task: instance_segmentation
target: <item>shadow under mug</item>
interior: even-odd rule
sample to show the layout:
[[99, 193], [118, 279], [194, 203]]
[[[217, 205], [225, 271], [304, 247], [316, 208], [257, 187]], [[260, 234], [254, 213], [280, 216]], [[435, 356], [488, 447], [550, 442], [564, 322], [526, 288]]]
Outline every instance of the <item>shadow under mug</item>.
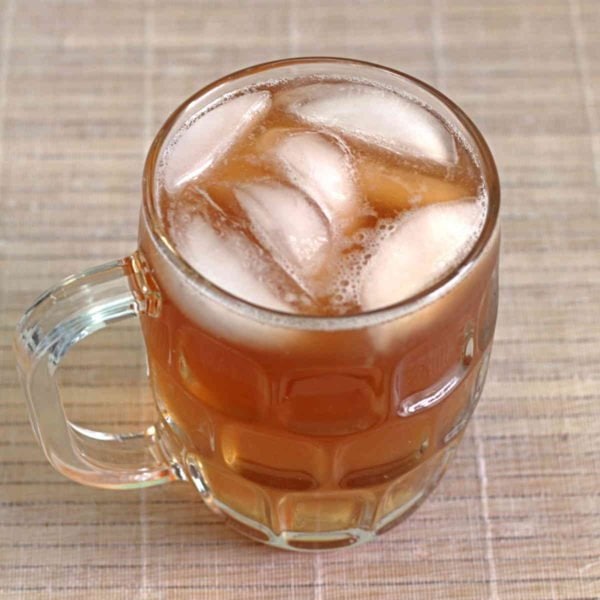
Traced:
[[[338, 548], [368, 540], [394, 526], [416, 508], [438, 482], [480, 396], [490, 354], [497, 309], [497, 291], [499, 182], [491, 153], [477, 128], [456, 105], [431, 87], [407, 75], [369, 63], [334, 58], [307, 58], [278, 61], [245, 69], [209, 85], [184, 102], [160, 129], [151, 147], [145, 165], [138, 249], [133, 255], [68, 278], [42, 295], [27, 311], [18, 324], [15, 347], [33, 429], [50, 463], [61, 473], [82, 484], [123, 490], [183, 480], [193, 483], [207, 504], [243, 534], [283, 549], [309, 550]], [[226, 94], [261, 82], [305, 75], [369, 80], [417, 99], [432, 109], [458, 133], [472, 151], [488, 193], [488, 212], [482, 233], [472, 250], [453, 271], [425, 291], [392, 306], [352, 316], [320, 317], [287, 314], [253, 305], [220, 289], [193, 270], [171, 244], [162, 227], [157, 209], [156, 174], [163, 152], [186, 121]], [[66, 418], [55, 377], [64, 355], [81, 340], [116, 321], [139, 317], [148, 355], [150, 381], [158, 412], [156, 424], [145, 431], [122, 435], [84, 429]]]

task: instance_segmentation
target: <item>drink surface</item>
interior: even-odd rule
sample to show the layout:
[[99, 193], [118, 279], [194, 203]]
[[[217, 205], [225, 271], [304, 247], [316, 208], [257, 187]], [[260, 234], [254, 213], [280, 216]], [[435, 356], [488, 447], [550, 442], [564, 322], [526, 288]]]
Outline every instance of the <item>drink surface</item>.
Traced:
[[302, 80], [281, 82], [246, 90], [222, 100], [188, 121], [166, 152], [161, 171], [160, 210], [169, 239], [189, 264], [214, 284], [246, 301], [284, 312], [324, 315], [353, 314], [379, 308], [407, 299], [430, 286], [460, 262], [475, 243], [486, 216], [486, 194], [476, 164], [458, 135], [422, 104], [392, 91], [362, 81]]
[[[374, 325], [329, 330], [292, 328], [238, 312], [197, 289], [163, 257], [142, 219], [139, 245], [163, 299], [157, 315], [141, 315], [154, 391], [163, 418], [176, 434], [189, 476], [212, 507], [222, 512], [244, 533], [279, 546], [305, 549], [344, 546], [388, 529], [417, 506], [437, 482], [477, 402], [485, 378], [497, 308], [497, 235], [465, 276], [426, 305], [399, 318]], [[165, 235], [190, 266], [220, 288], [251, 303], [289, 313], [327, 316], [357, 314], [397, 303], [436, 283], [463, 259], [479, 236], [487, 208], [486, 192], [477, 163], [458, 135], [424, 106], [397, 93], [360, 81], [292, 79], [242, 90], [188, 121], [166, 150], [158, 173], [157, 198]]]

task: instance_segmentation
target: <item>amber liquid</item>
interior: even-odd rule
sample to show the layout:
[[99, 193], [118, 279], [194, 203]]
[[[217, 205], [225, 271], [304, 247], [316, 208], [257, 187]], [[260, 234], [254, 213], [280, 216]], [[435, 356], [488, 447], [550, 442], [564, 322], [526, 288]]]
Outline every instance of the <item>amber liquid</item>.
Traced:
[[[231, 335], [213, 316], [195, 318], [182, 305], [166, 276], [150, 237], [142, 225], [141, 248], [149, 274], [161, 290], [161, 308], [157, 316], [142, 316], [153, 386], [161, 412], [178, 441], [190, 477], [212, 507], [221, 512], [243, 532], [261, 540], [299, 548], [335, 547], [353, 543], [364, 535], [387, 530], [417, 506], [439, 479], [478, 399], [485, 375], [497, 309], [497, 241], [480, 259], [473, 269], [445, 295], [422, 309], [386, 324], [343, 331], [291, 330], [254, 323], [255, 338]], [[407, 200], [413, 188], [421, 189], [423, 203], [443, 201], [476, 194], [480, 183], [467, 152], [461, 149], [461, 165], [450, 175], [430, 165], [393, 158], [357, 142], [345, 140], [359, 159], [359, 182], [376, 219], [411, 208]], [[193, 187], [200, 185], [218, 199], [225, 182], [264, 176], [267, 169], [257, 158], [266, 131], [302, 126], [290, 117], [275, 111], [202, 181], [190, 182], [177, 198], [163, 197], [170, 207], [193, 201]], [[326, 296], [309, 310], [322, 315], [336, 313]], [[226, 207], [229, 198], [225, 195], [218, 200]], [[357, 306], [346, 306], [347, 312], [357, 312]]]

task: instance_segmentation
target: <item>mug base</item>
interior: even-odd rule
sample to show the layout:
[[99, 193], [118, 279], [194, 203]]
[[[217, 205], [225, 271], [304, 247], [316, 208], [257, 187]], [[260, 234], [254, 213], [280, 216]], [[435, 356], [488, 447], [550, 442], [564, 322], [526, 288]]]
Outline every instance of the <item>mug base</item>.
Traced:
[[323, 531], [303, 531], [285, 530], [277, 531], [255, 520], [226, 504], [213, 495], [209, 483], [197, 458], [189, 454], [186, 461], [189, 479], [200, 493], [208, 507], [216, 513], [225, 517], [225, 524], [242, 535], [253, 540], [279, 549], [302, 552], [318, 552], [335, 550], [359, 545], [371, 540], [389, 531], [410, 516], [425, 500], [437, 485], [444, 473], [458, 443], [458, 439], [435, 457], [429, 465], [430, 472], [426, 485], [419, 490], [407, 495], [404, 501], [389, 512], [371, 522], [368, 528], [353, 528]]

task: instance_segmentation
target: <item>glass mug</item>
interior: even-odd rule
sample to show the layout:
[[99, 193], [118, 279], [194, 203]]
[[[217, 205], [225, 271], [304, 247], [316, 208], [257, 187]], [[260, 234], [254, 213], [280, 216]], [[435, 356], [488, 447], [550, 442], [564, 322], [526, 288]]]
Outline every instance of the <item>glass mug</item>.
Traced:
[[[130, 256], [68, 278], [42, 295], [24, 315], [18, 325], [15, 347], [33, 429], [50, 463], [61, 473], [79, 483], [111, 489], [129, 489], [181, 480], [192, 482], [209, 507], [222, 515], [232, 527], [253, 539], [281, 548], [301, 550], [333, 549], [369, 540], [393, 527], [418, 506], [439, 481], [480, 397], [489, 359], [497, 311], [499, 181], [491, 153], [477, 128], [456, 105], [430, 86], [397, 71], [364, 62], [322, 57], [278, 61], [245, 69], [209, 85], [184, 102], [163, 125], [152, 144], [145, 164], [138, 250]], [[253, 305], [211, 284], [186, 262], [163, 233], [156, 206], [156, 174], [162, 153], [184, 122], [223, 95], [262, 81], [307, 75], [364, 78], [419, 99], [450, 124], [470, 148], [488, 193], [487, 217], [477, 242], [459, 265], [434, 285], [395, 305], [353, 315], [325, 317], [288, 314]], [[55, 377], [62, 358], [78, 341], [118, 320], [139, 317], [148, 355], [150, 381], [158, 413], [156, 424], [143, 432], [120, 435], [85, 429], [66, 419]]]

